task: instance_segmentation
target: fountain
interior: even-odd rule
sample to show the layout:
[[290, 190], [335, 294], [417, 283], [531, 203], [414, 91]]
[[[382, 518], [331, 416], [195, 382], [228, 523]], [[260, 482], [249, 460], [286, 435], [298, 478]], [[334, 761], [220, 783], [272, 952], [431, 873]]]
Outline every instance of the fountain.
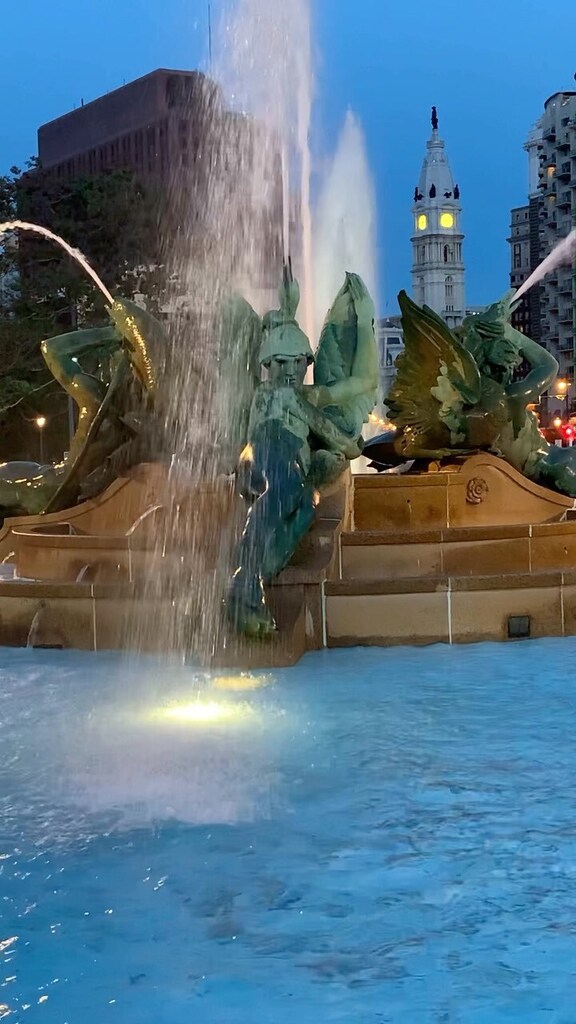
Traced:
[[[572, 651], [576, 632], [576, 545], [572, 453], [546, 447], [527, 408], [554, 371], [553, 361], [510, 327], [511, 295], [455, 331], [401, 294], [406, 347], [389, 409], [397, 431], [366, 446], [379, 473], [350, 474], [375, 389], [370, 203], [355, 209], [340, 193], [355, 175], [368, 182], [356, 124], [349, 118], [314, 220], [303, 207], [309, 176], [307, 141], [310, 91], [296, 90], [294, 132], [241, 95], [231, 114], [208, 86], [204, 114], [214, 147], [209, 177], [196, 167], [203, 244], [195, 244], [183, 219], [166, 227], [174, 286], [167, 325], [108, 289], [108, 324], [45, 340], [43, 353], [55, 376], [84, 410], [70, 456], [46, 472], [18, 464], [0, 468], [3, 507], [38, 513], [7, 516], [0, 538], [0, 642], [29, 648], [3, 651], [0, 667], [0, 859], [2, 907], [0, 1019], [13, 1020], [159, 1022], [393, 1022], [573, 1020], [572, 960], [573, 817]], [[305, 2], [239, 0], [245, 31], [231, 18], [226, 29], [245, 82], [252, 65], [281, 111], [286, 65], [310, 85]], [[90, 381], [82, 369], [88, 351], [100, 369]], [[540, 637], [523, 645], [466, 643]], [[511, 379], [523, 357], [531, 365], [523, 380]], [[274, 671], [239, 671], [246, 664], [275, 666]], [[139, 648], [127, 658], [104, 648]], [[212, 663], [209, 668], [191, 664], [190, 653]], [[259, 108], [258, 125], [241, 112]]]
[[[450, 551], [459, 551], [462, 564], [483, 572], [498, 530], [522, 528], [530, 532], [516, 563], [530, 572], [537, 563], [535, 533], [545, 522], [555, 536], [571, 536], [570, 513], [576, 490], [575, 454], [546, 444], [528, 407], [557, 373], [554, 359], [508, 324], [516, 297], [510, 295], [453, 333], [440, 318], [400, 296], [406, 344], [389, 408], [395, 431], [364, 444], [361, 434], [377, 399], [377, 354], [374, 333], [374, 195], [360, 125], [350, 112], [322, 184], [314, 217], [310, 205], [312, 154], [309, 136], [313, 85], [308, 3], [299, 0], [288, 10], [264, 0], [239, 0], [218, 28], [213, 69], [224, 91], [207, 81], [200, 98], [200, 118], [211, 159], [194, 170], [196, 230], [188, 231], [181, 176], [175, 173], [172, 218], [165, 223], [167, 268], [174, 287], [167, 326], [106, 288], [83, 256], [44, 228], [15, 220], [0, 230], [35, 230], [76, 258], [106, 298], [110, 324], [45, 340], [41, 349], [53, 375], [77, 402], [80, 421], [67, 458], [54, 467], [10, 465], [0, 468], [0, 502], [8, 515], [0, 541], [0, 556], [16, 577], [0, 584], [0, 602], [11, 600], [3, 642], [162, 650], [183, 660], [192, 654], [203, 662], [252, 665], [292, 663], [307, 649], [361, 639], [387, 643], [421, 635], [411, 614], [400, 624], [393, 615], [378, 616], [379, 628], [368, 628], [370, 597], [388, 597], [397, 557], [407, 608], [415, 577], [437, 580], [438, 625], [423, 632], [426, 638], [457, 640], [452, 592], [459, 580], [447, 572]], [[413, 461], [412, 472], [386, 476], [347, 472], [362, 451], [380, 471]], [[541, 275], [573, 250], [572, 235], [535, 273]], [[567, 539], [564, 557], [544, 556], [544, 568], [560, 571], [571, 561]], [[99, 361], [98, 379], [82, 372], [82, 360], [88, 352]], [[483, 530], [470, 536], [465, 557], [453, 529]], [[75, 598], [76, 620], [63, 618], [57, 606]], [[441, 530], [426, 556], [421, 531]], [[511, 380], [522, 359], [531, 367], [525, 381]], [[278, 308], [272, 310], [272, 291], [283, 266]], [[504, 636], [511, 613], [489, 635]]]

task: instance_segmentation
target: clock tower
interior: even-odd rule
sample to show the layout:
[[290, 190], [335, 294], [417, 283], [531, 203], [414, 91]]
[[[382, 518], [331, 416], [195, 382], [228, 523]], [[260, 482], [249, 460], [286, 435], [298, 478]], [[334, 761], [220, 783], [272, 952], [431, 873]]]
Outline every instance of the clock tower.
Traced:
[[418, 185], [415, 190], [413, 202], [412, 267], [412, 287], [414, 300], [420, 305], [426, 304], [442, 316], [451, 327], [459, 325], [465, 316], [465, 270], [462, 257], [461, 207], [459, 185], [454, 183], [442, 140], [439, 135], [437, 111], [432, 107], [432, 134], [428, 141]]

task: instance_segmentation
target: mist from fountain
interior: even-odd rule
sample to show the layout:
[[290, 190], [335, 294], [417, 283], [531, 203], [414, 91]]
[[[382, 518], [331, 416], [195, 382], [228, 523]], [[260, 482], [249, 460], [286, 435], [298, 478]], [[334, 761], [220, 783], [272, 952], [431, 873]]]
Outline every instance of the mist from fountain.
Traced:
[[346, 271], [352, 270], [362, 276], [377, 306], [376, 213], [375, 187], [369, 165], [363, 131], [357, 118], [348, 111], [334, 156], [329, 163], [320, 190], [314, 222], [314, 298], [316, 333], [318, 335], [325, 315], [341, 285]]

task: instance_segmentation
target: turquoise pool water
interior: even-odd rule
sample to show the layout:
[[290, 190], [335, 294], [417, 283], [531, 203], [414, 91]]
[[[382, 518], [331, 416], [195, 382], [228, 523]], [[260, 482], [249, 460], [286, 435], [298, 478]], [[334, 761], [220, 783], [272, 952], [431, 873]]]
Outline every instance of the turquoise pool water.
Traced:
[[299, 666], [250, 679], [211, 677], [147, 659], [128, 663], [113, 655], [0, 650], [0, 1018], [11, 1024], [241, 1024], [509, 1024], [575, 1024], [576, 986], [576, 690], [573, 671], [576, 641], [550, 640], [507, 645], [388, 650], [360, 649], [309, 655]]

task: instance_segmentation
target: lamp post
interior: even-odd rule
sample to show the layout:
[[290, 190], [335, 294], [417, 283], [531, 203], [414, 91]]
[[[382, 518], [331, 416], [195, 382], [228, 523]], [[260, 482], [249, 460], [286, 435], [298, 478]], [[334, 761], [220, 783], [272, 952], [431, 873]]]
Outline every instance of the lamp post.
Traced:
[[556, 381], [554, 395], [560, 401], [564, 401], [565, 409], [565, 415], [567, 421], [569, 417], [569, 395], [570, 381], [564, 378], [561, 378]]
[[40, 447], [40, 464], [44, 465], [44, 451], [43, 432], [47, 422], [46, 416], [40, 415], [34, 420], [39, 431]]

